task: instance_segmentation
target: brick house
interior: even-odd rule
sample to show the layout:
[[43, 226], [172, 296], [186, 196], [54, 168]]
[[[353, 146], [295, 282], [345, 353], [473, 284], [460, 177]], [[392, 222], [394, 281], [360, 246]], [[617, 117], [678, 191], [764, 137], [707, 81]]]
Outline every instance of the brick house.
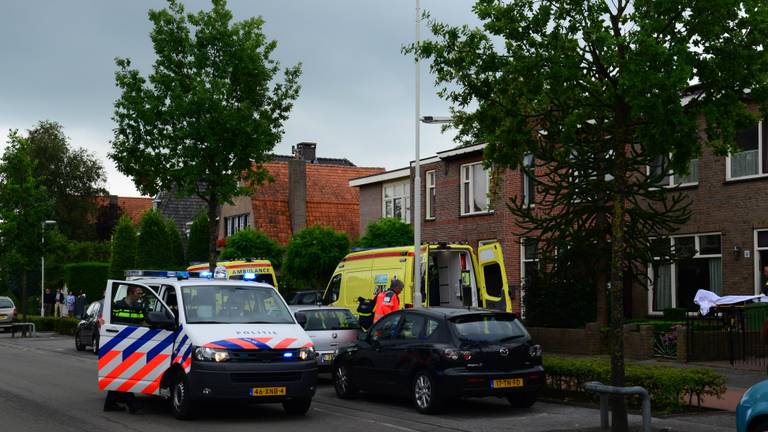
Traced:
[[[437, 152], [436, 156], [420, 161], [422, 185], [422, 242], [446, 241], [451, 242], [466, 242], [476, 250], [480, 245], [494, 241], [500, 242], [504, 255], [504, 263], [508, 281], [514, 295], [514, 309], [520, 311], [521, 287], [526, 269], [535, 266], [534, 244], [521, 238], [504, 201], [512, 196], [522, 194], [524, 185], [528, 184], [521, 171], [507, 170], [501, 173], [499, 179], [499, 199], [489, 203], [489, 174], [482, 166], [484, 144]], [[399, 169], [352, 180], [349, 185], [360, 188], [360, 230], [363, 231], [368, 224], [382, 217], [399, 217], [408, 224], [412, 222], [411, 206], [413, 163], [410, 168]], [[406, 192], [400, 193], [403, 183], [407, 188]]]
[[317, 158], [315, 143], [298, 143], [294, 156], [274, 156], [272, 161], [264, 164], [274, 181], [256, 187], [252, 195], [234, 198], [232, 205], [224, 204], [220, 209], [219, 238], [221, 244], [223, 239], [248, 226], [255, 227], [282, 245], [286, 245], [292, 235], [307, 226], [320, 225], [330, 227], [338, 231], [346, 232], [351, 241], [359, 237], [359, 194], [357, 189], [349, 186], [349, 179], [382, 172], [383, 168], [358, 167], [346, 159]]
[[114, 195], [110, 195], [108, 196], [101, 196], [96, 198], [96, 206], [100, 209], [105, 209], [111, 207], [115, 207], [120, 214], [128, 216], [135, 225], [139, 223], [144, 212], [152, 208], [153, 204], [153, 199], [148, 197], [122, 197]]

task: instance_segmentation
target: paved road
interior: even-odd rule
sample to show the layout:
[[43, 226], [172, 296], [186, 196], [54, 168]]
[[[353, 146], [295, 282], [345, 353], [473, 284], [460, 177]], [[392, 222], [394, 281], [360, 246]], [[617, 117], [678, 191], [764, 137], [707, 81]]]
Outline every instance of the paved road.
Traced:
[[[328, 379], [321, 383], [310, 412], [304, 417], [288, 417], [279, 405], [218, 404], [206, 407], [197, 420], [190, 422], [177, 421], [171, 415], [165, 401], [158, 398], [142, 398], [147, 404], [136, 416], [123, 412], [101, 412], [104, 395], [96, 386], [96, 357], [87, 352], [77, 352], [71, 337], [44, 335], [38, 338], [12, 339], [2, 333], [0, 342], [0, 429], [12, 431], [70, 432], [125, 430], [130, 431], [253, 431], [255, 427], [277, 432], [307, 429], [316, 432], [348, 432], [473, 431], [516, 431], [527, 432], [593, 429], [599, 425], [599, 414], [595, 409], [539, 402], [530, 410], [513, 409], [500, 399], [479, 399], [454, 403], [443, 414], [432, 416], [419, 415], [406, 400], [367, 396], [349, 401], [338, 400]], [[705, 417], [694, 416], [655, 420], [654, 426], [682, 431], [721, 432], [734, 430], [732, 416], [718, 414]], [[639, 425], [639, 418], [633, 417], [630, 422]]]

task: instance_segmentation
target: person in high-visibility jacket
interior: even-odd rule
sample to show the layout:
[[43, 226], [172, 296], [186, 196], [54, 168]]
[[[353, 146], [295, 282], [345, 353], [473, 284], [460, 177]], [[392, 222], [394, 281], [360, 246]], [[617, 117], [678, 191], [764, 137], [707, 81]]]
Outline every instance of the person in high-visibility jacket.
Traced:
[[388, 290], [382, 294], [379, 294], [376, 298], [376, 303], [374, 311], [374, 323], [376, 322], [384, 316], [389, 313], [400, 309], [399, 295], [402, 291], [404, 287], [403, 282], [398, 279], [393, 279]]

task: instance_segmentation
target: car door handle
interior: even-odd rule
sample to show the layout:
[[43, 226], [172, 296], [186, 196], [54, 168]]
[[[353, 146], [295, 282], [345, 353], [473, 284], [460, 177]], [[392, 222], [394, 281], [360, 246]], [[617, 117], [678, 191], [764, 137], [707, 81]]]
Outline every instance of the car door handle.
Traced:
[[118, 333], [119, 331], [120, 330], [112, 329], [106, 329], [106, 332], [111, 333]]

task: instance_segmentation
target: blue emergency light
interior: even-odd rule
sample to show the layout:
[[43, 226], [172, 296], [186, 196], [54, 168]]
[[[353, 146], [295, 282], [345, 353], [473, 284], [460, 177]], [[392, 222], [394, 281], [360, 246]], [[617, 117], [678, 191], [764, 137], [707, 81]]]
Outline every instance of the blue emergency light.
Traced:
[[284, 354], [283, 352], [283, 357], [286, 358], [291, 358], [293, 357], [293, 353], [291, 352], [285, 352]]
[[212, 278], [213, 274], [211, 271], [206, 271], [208, 270], [199, 272], [199, 277], [201, 278], [205, 278], [209, 279]]
[[252, 272], [247, 272], [243, 274], [243, 280], [248, 281], [255, 281], [256, 279], [256, 274]]

